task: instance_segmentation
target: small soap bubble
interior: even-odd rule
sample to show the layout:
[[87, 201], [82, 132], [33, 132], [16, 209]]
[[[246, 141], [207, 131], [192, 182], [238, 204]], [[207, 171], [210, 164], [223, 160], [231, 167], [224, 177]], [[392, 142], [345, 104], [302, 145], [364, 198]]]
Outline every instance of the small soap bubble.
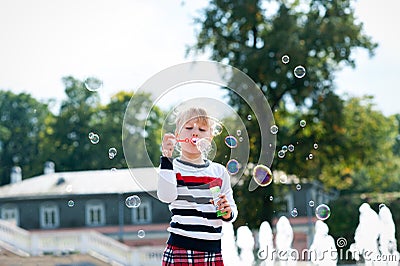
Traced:
[[89, 140], [92, 139], [95, 133], [91, 132], [89, 132], [88, 136]]
[[296, 188], [298, 191], [301, 190], [301, 184], [297, 184], [296, 187]]
[[283, 61], [281, 62], [285, 64], [289, 63], [290, 59], [288, 55], [283, 55], [281, 59]]
[[217, 123], [213, 125], [212, 130], [212, 134], [213, 136], [217, 136], [221, 134], [223, 130], [223, 128], [221, 124]]
[[281, 149], [282, 150], [286, 153], [288, 150], [288, 146], [284, 145], [283, 145]]
[[274, 125], [272, 127], [271, 125], [270, 132], [275, 135], [276, 134], [277, 134], [279, 130], [278, 127], [279, 126]]
[[309, 206], [312, 207], [314, 207], [315, 204], [314, 201], [310, 200], [309, 202]]
[[74, 201], [73, 200], [69, 200], [68, 203], [68, 207], [73, 207], [74, 205]]
[[241, 130], [237, 130], [236, 133], [237, 136], [241, 136], [241, 132], [242, 134]]
[[232, 159], [228, 161], [226, 165], [226, 168], [229, 173], [233, 175], [238, 173], [240, 168], [239, 166], [239, 162], [237, 160], [233, 159]]
[[212, 145], [209, 139], [205, 138], [201, 138], [195, 142], [196, 144], [197, 149], [204, 155], [206, 155], [211, 151], [212, 147]]
[[270, 169], [266, 166], [261, 164], [256, 166], [255, 166], [253, 170], [253, 180], [259, 185], [264, 187], [267, 186], [272, 183], [273, 179], [272, 173]]
[[144, 238], [145, 236], [145, 231], [143, 230], [138, 230], [138, 237], [140, 238]]
[[311, 152], [308, 156], [308, 159], [312, 160], [313, 158], [313, 154]]
[[286, 183], [288, 179], [287, 175], [281, 175], [280, 178], [280, 182], [282, 183]]
[[273, 201], [273, 196], [272, 195], [269, 197], [270, 201]]
[[300, 66], [296, 66], [293, 72], [294, 72], [295, 77], [298, 78], [302, 78], [304, 77], [306, 73], [306, 69], [303, 66], [299, 65]]
[[318, 147], [319, 147], [317, 143], [314, 143], [313, 147], [314, 149], [318, 149]]
[[243, 142], [243, 137], [239, 137], [239, 142]]
[[289, 152], [293, 152], [295, 148], [293, 144], [289, 144], [288, 146], [288, 150]]
[[92, 91], [97, 91], [102, 88], [103, 84], [104, 83], [100, 80], [96, 78], [90, 77], [89, 77], [85, 79], [84, 84], [87, 90]]
[[100, 138], [99, 139], [99, 135], [94, 133], [91, 139], [90, 140], [91, 143], [93, 144], [97, 144], [98, 143]]
[[301, 120], [300, 123], [300, 127], [304, 128], [306, 125], [306, 121], [305, 120]]
[[297, 208], [293, 208], [293, 210], [291, 212], [291, 216], [293, 217], [297, 217], [298, 216], [298, 212]]
[[237, 139], [233, 136], [229, 136], [225, 137], [225, 144], [230, 148], [236, 148], [237, 146]]
[[67, 185], [66, 188], [66, 192], [72, 192], [72, 185]]
[[248, 115], [247, 117], [247, 121], [248, 119], [249, 121], [252, 120], [252, 115]]
[[109, 158], [109, 159], [113, 159], [117, 154], [117, 152], [116, 148], [112, 147], [113, 148], [110, 148], [108, 152]]
[[320, 205], [316, 207], [315, 212], [316, 217], [320, 220], [325, 220], [329, 218], [331, 213], [329, 206], [328, 206], [325, 204], [320, 204]]
[[278, 157], [282, 159], [283, 158], [284, 158], [286, 153], [282, 150], [279, 150], [278, 153]]
[[127, 197], [125, 201], [125, 205], [129, 208], [135, 208], [139, 207], [140, 203], [141, 205], [141, 200], [138, 195], [133, 195], [128, 197]]

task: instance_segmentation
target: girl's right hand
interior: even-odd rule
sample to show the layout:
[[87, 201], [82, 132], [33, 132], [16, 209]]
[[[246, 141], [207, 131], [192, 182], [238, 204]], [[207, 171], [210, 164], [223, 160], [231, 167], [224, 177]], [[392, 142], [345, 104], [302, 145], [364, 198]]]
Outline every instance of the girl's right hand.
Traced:
[[162, 155], [166, 157], [172, 157], [173, 152], [175, 147], [176, 142], [176, 138], [174, 134], [170, 133], [166, 133], [163, 137], [162, 144]]

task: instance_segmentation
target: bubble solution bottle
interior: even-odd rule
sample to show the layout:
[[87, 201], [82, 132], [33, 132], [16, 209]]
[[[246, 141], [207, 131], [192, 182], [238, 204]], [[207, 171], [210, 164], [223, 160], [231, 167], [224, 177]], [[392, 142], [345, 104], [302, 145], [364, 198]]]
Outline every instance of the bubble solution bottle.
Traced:
[[[214, 204], [215, 207], [218, 208], [218, 204], [217, 204], [220, 199], [219, 196], [221, 194], [221, 190], [219, 186], [212, 186], [214, 187], [210, 187], [210, 192], [211, 190], [212, 197]], [[223, 216], [227, 214], [227, 212], [222, 212], [222, 211], [217, 209], [217, 217]]]

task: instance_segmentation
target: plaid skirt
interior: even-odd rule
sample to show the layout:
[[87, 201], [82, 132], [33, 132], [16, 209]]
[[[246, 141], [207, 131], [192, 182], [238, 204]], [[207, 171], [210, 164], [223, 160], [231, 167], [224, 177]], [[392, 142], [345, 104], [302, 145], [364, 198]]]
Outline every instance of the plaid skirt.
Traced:
[[224, 266], [222, 257], [222, 253], [208, 252], [203, 251], [189, 250], [171, 245], [167, 245], [163, 253], [162, 266], [174, 266], [172, 265], [179, 266]]

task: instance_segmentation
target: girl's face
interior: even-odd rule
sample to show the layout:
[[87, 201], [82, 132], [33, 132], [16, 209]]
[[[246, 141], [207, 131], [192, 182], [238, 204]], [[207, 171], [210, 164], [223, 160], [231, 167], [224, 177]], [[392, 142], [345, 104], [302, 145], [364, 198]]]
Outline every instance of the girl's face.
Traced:
[[182, 152], [186, 152], [191, 153], [200, 154], [200, 152], [197, 148], [196, 143], [198, 139], [207, 138], [209, 141], [212, 138], [211, 129], [209, 125], [203, 122], [198, 119], [192, 119], [185, 123], [181, 130], [176, 135], [177, 139], [188, 140], [187, 142], [182, 142], [181, 144]]

